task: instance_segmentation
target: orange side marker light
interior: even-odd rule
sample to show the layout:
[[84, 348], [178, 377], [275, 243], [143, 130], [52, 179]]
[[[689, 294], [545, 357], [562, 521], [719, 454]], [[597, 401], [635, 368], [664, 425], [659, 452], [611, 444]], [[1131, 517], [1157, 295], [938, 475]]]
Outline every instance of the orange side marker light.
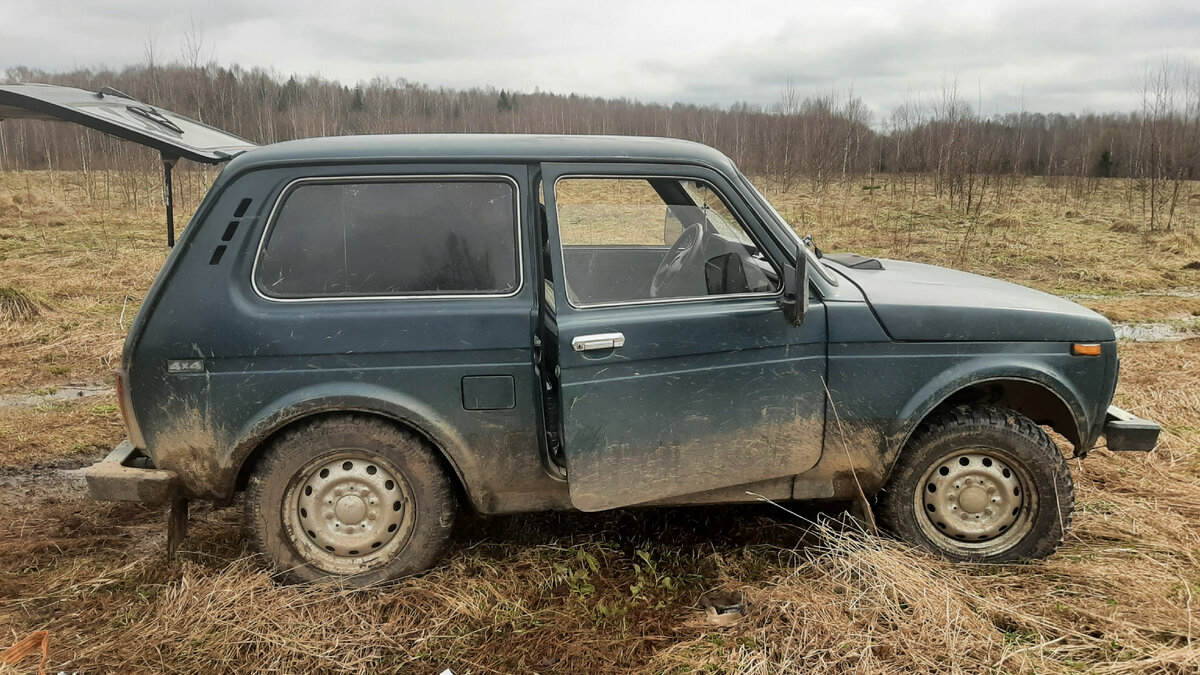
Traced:
[[1101, 355], [1101, 344], [1092, 344], [1074, 343], [1072, 346], [1072, 354], [1079, 356], [1097, 356]]

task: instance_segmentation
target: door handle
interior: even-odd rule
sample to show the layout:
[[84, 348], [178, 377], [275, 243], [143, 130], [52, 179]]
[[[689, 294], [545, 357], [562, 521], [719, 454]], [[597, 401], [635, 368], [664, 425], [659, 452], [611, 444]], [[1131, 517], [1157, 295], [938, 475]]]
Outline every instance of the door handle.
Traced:
[[617, 332], [608, 333], [585, 335], [575, 337], [572, 341], [573, 350], [577, 352], [593, 350], [613, 349], [622, 347], [625, 343], [625, 338], [623, 333]]

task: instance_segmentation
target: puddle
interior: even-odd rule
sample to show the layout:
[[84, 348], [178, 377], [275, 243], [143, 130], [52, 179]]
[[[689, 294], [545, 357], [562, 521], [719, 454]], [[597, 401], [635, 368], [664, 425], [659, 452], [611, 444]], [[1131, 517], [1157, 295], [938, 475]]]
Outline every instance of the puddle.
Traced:
[[48, 499], [52, 503], [64, 500], [82, 500], [88, 496], [85, 473], [87, 467], [102, 457], [96, 455], [67, 458], [49, 462], [22, 466], [6, 466], [0, 469], [0, 510], [8, 511], [13, 507], [25, 507]]
[[1084, 300], [1096, 301], [1105, 300], [1119, 300], [1140, 297], [1165, 297], [1188, 298], [1200, 298], [1200, 288], [1182, 287], [1181, 288], [1136, 292], [1113, 294], [1066, 294], [1059, 297], [1078, 302]]
[[50, 403], [71, 401], [108, 394], [113, 391], [113, 387], [102, 384], [82, 384], [76, 383], [59, 387], [47, 387], [30, 394], [12, 394], [0, 395], [0, 408], [25, 407], [31, 407]]
[[1197, 337], [1197, 324], [1193, 322], [1189, 323], [1179, 323], [1152, 322], [1148, 323], [1113, 323], [1117, 339], [1138, 342], [1164, 342], [1179, 341]]

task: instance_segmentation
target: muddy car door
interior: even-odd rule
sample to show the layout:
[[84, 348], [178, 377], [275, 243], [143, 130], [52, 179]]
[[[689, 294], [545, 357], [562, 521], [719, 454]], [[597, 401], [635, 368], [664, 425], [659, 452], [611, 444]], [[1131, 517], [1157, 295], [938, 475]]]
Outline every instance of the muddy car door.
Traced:
[[789, 323], [779, 305], [784, 257], [747, 204], [719, 173], [697, 166], [615, 164], [543, 164], [543, 181], [553, 270], [546, 290], [554, 296], [563, 451], [572, 504], [581, 510], [595, 510], [676, 498], [710, 490], [777, 479], [783, 482], [815, 465], [823, 445], [826, 330], [824, 307], [816, 297], [799, 327]]

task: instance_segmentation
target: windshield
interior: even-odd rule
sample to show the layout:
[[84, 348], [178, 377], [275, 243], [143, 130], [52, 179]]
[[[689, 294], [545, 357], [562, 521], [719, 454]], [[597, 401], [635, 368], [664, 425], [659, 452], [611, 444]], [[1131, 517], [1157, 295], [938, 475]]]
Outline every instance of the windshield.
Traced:
[[792, 238], [799, 250], [803, 251], [809, 261], [809, 267], [817, 270], [823, 279], [835, 286], [839, 283], [837, 277], [827, 270], [825, 264], [808, 247], [800, 236], [748, 178], [738, 170], [738, 175], [745, 184], [749, 187], [760, 203], [766, 207], [776, 220], [777, 224]]
[[686, 180], [681, 182], [682, 186], [694, 203], [702, 212], [705, 220], [712, 229], [729, 239], [736, 241], [748, 246], [754, 246], [753, 242], [737, 223], [736, 219], [708, 184], [697, 180]]

